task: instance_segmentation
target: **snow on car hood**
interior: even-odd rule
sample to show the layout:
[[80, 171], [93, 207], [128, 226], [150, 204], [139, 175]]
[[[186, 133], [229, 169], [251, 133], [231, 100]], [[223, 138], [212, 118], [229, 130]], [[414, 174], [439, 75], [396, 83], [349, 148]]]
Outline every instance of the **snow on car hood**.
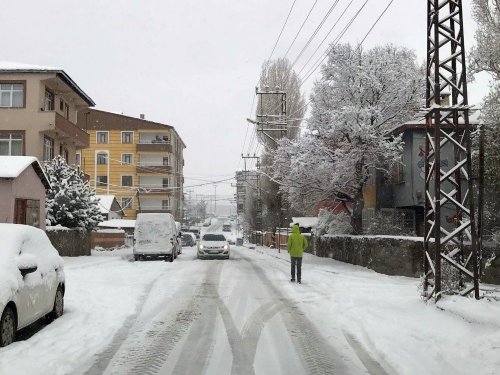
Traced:
[[[44, 232], [40, 229], [25, 225], [0, 223], [0, 238], [2, 238], [2, 243], [0, 247], [0, 305], [5, 305], [13, 292], [26, 284], [31, 285], [36, 285], [45, 281], [40, 276], [52, 269], [57, 269], [62, 270], [64, 262]], [[30, 265], [36, 262], [38, 268], [36, 272], [28, 275], [23, 279], [18, 267], [22, 265]], [[60, 276], [63, 277], [62, 271]]]

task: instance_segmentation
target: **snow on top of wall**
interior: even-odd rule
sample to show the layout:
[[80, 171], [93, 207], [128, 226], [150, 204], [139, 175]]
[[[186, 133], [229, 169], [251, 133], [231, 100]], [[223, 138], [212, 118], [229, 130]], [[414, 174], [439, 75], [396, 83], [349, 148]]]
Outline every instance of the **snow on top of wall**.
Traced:
[[16, 178], [29, 166], [36, 161], [38, 164], [38, 160], [36, 157], [28, 156], [0, 156], [0, 178]]
[[29, 64], [6, 61], [0, 61], [0, 70], [21, 70], [23, 71], [28, 70], [49, 71], [58, 71], [63, 69], [61, 68], [55, 67], [51, 67]]
[[103, 221], [98, 224], [99, 227], [116, 228], [134, 228], [135, 226], [135, 220], [119, 219], [113, 219], [111, 220]]

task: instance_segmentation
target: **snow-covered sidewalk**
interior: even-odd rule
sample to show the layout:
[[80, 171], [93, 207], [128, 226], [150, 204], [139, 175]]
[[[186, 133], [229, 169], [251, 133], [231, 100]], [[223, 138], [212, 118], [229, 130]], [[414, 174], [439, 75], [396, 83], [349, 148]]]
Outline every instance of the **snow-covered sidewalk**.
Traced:
[[289, 256], [287, 252], [258, 246], [253, 252], [260, 258], [260, 263], [269, 278], [282, 285], [286, 294], [297, 301], [299, 306], [315, 323], [325, 336], [333, 338], [339, 326], [354, 350], [360, 344], [358, 355], [363, 356], [364, 349], [388, 371], [397, 374], [498, 374], [500, 367], [500, 301], [483, 299], [479, 301], [469, 298], [445, 296], [438, 304], [423, 302], [418, 296], [419, 279], [383, 275], [362, 267], [347, 264], [326, 258], [321, 258], [308, 254], [304, 255], [301, 285], [289, 282]]

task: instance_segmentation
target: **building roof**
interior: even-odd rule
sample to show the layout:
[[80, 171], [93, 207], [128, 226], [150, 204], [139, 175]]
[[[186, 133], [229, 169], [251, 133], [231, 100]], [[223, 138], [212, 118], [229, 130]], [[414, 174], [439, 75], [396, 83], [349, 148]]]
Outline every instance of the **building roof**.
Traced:
[[22, 63], [12, 62], [0, 61], [0, 73], [52, 73], [56, 74], [59, 78], [72, 88], [89, 106], [95, 106], [94, 101], [80, 88], [62, 68], [26, 64]]
[[87, 130], [129, 130], [152, 129], [166, 129], [174, 131], [184, 147], [186, 147], [185, 143], [172, 125], [165, 124], [148, 120], [135, 117], [97, 109], [90, 107], [88, 112], [80, 111], [78, 117], [78, 125], [82, 128]]
[[96, 198], [99, 199], [99, 208], [101, 213], [103, 214], [107, 214], [111, 212], [112, 210], [112, 206], [115, 201], [120, 208], [120, 212], [122, 212], [122, 208], [118, 201], [116, 200], [115, 195], [95, 195]]
[[[395, 126], [388, 134], [398, 134], [403, 132], [409, 129], [425, 129], [425, 125], [426, 121], [425, 116], [425, 112], [421, 111], [415, 117], [408, 121], [402, 124]], [[480, 120], [481, 111], [478, 107], [474, 109], [470, 109], [469, 124], [474, 125], [478, 125], [482, 123], [481, 118]], [[459, 118], [459, 124], [464, 124], [463, 118]]]
[[27, 168], [31, 165], [39, 177], [45, 188], [48, 189], [50, 188], [50, 183], [48, 178], [36, 157], [28, 156], [0, 156], [0, 178], [16, 178]]

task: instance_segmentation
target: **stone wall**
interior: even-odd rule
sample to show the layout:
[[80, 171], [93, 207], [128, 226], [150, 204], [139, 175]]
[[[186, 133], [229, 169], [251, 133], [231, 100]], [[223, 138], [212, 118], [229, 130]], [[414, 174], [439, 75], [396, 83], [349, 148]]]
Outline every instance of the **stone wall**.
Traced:
[[56, 229], [48, 227], [46, 232], [52, 244], [58, 251], [61, 256], [87, 256], [91, 255], [90, 238], [90, 232], [84, 230], [74, 229], [65, 229], [67, 228]]
[[[325, 236], [316, 238], [316, 256], [327, 257], [344, 262], [369, 268], [377, 272], [389, 275], [396, 275], [412, 277], [420, 277], [423, 272], [423, 238], [417, 237], [365, 236], [350, 236], [341, 235], [337, 236]], [[485, 244], [483, 250], [483, 274], [481, 279], [482, 283], [500, 284], [500, 248]]]
[[377, 272], [389, 275], [397, 275], [413, 277], [418, 277], [422, 274], [423, 258], [423, 241], [414, 239], [404, 239], [395, 237], [381, 236], [325, 236], [316, 239], [316, 255], [323, 257], [327, 257], [351, 264], [363, 266], [374, 270]]

